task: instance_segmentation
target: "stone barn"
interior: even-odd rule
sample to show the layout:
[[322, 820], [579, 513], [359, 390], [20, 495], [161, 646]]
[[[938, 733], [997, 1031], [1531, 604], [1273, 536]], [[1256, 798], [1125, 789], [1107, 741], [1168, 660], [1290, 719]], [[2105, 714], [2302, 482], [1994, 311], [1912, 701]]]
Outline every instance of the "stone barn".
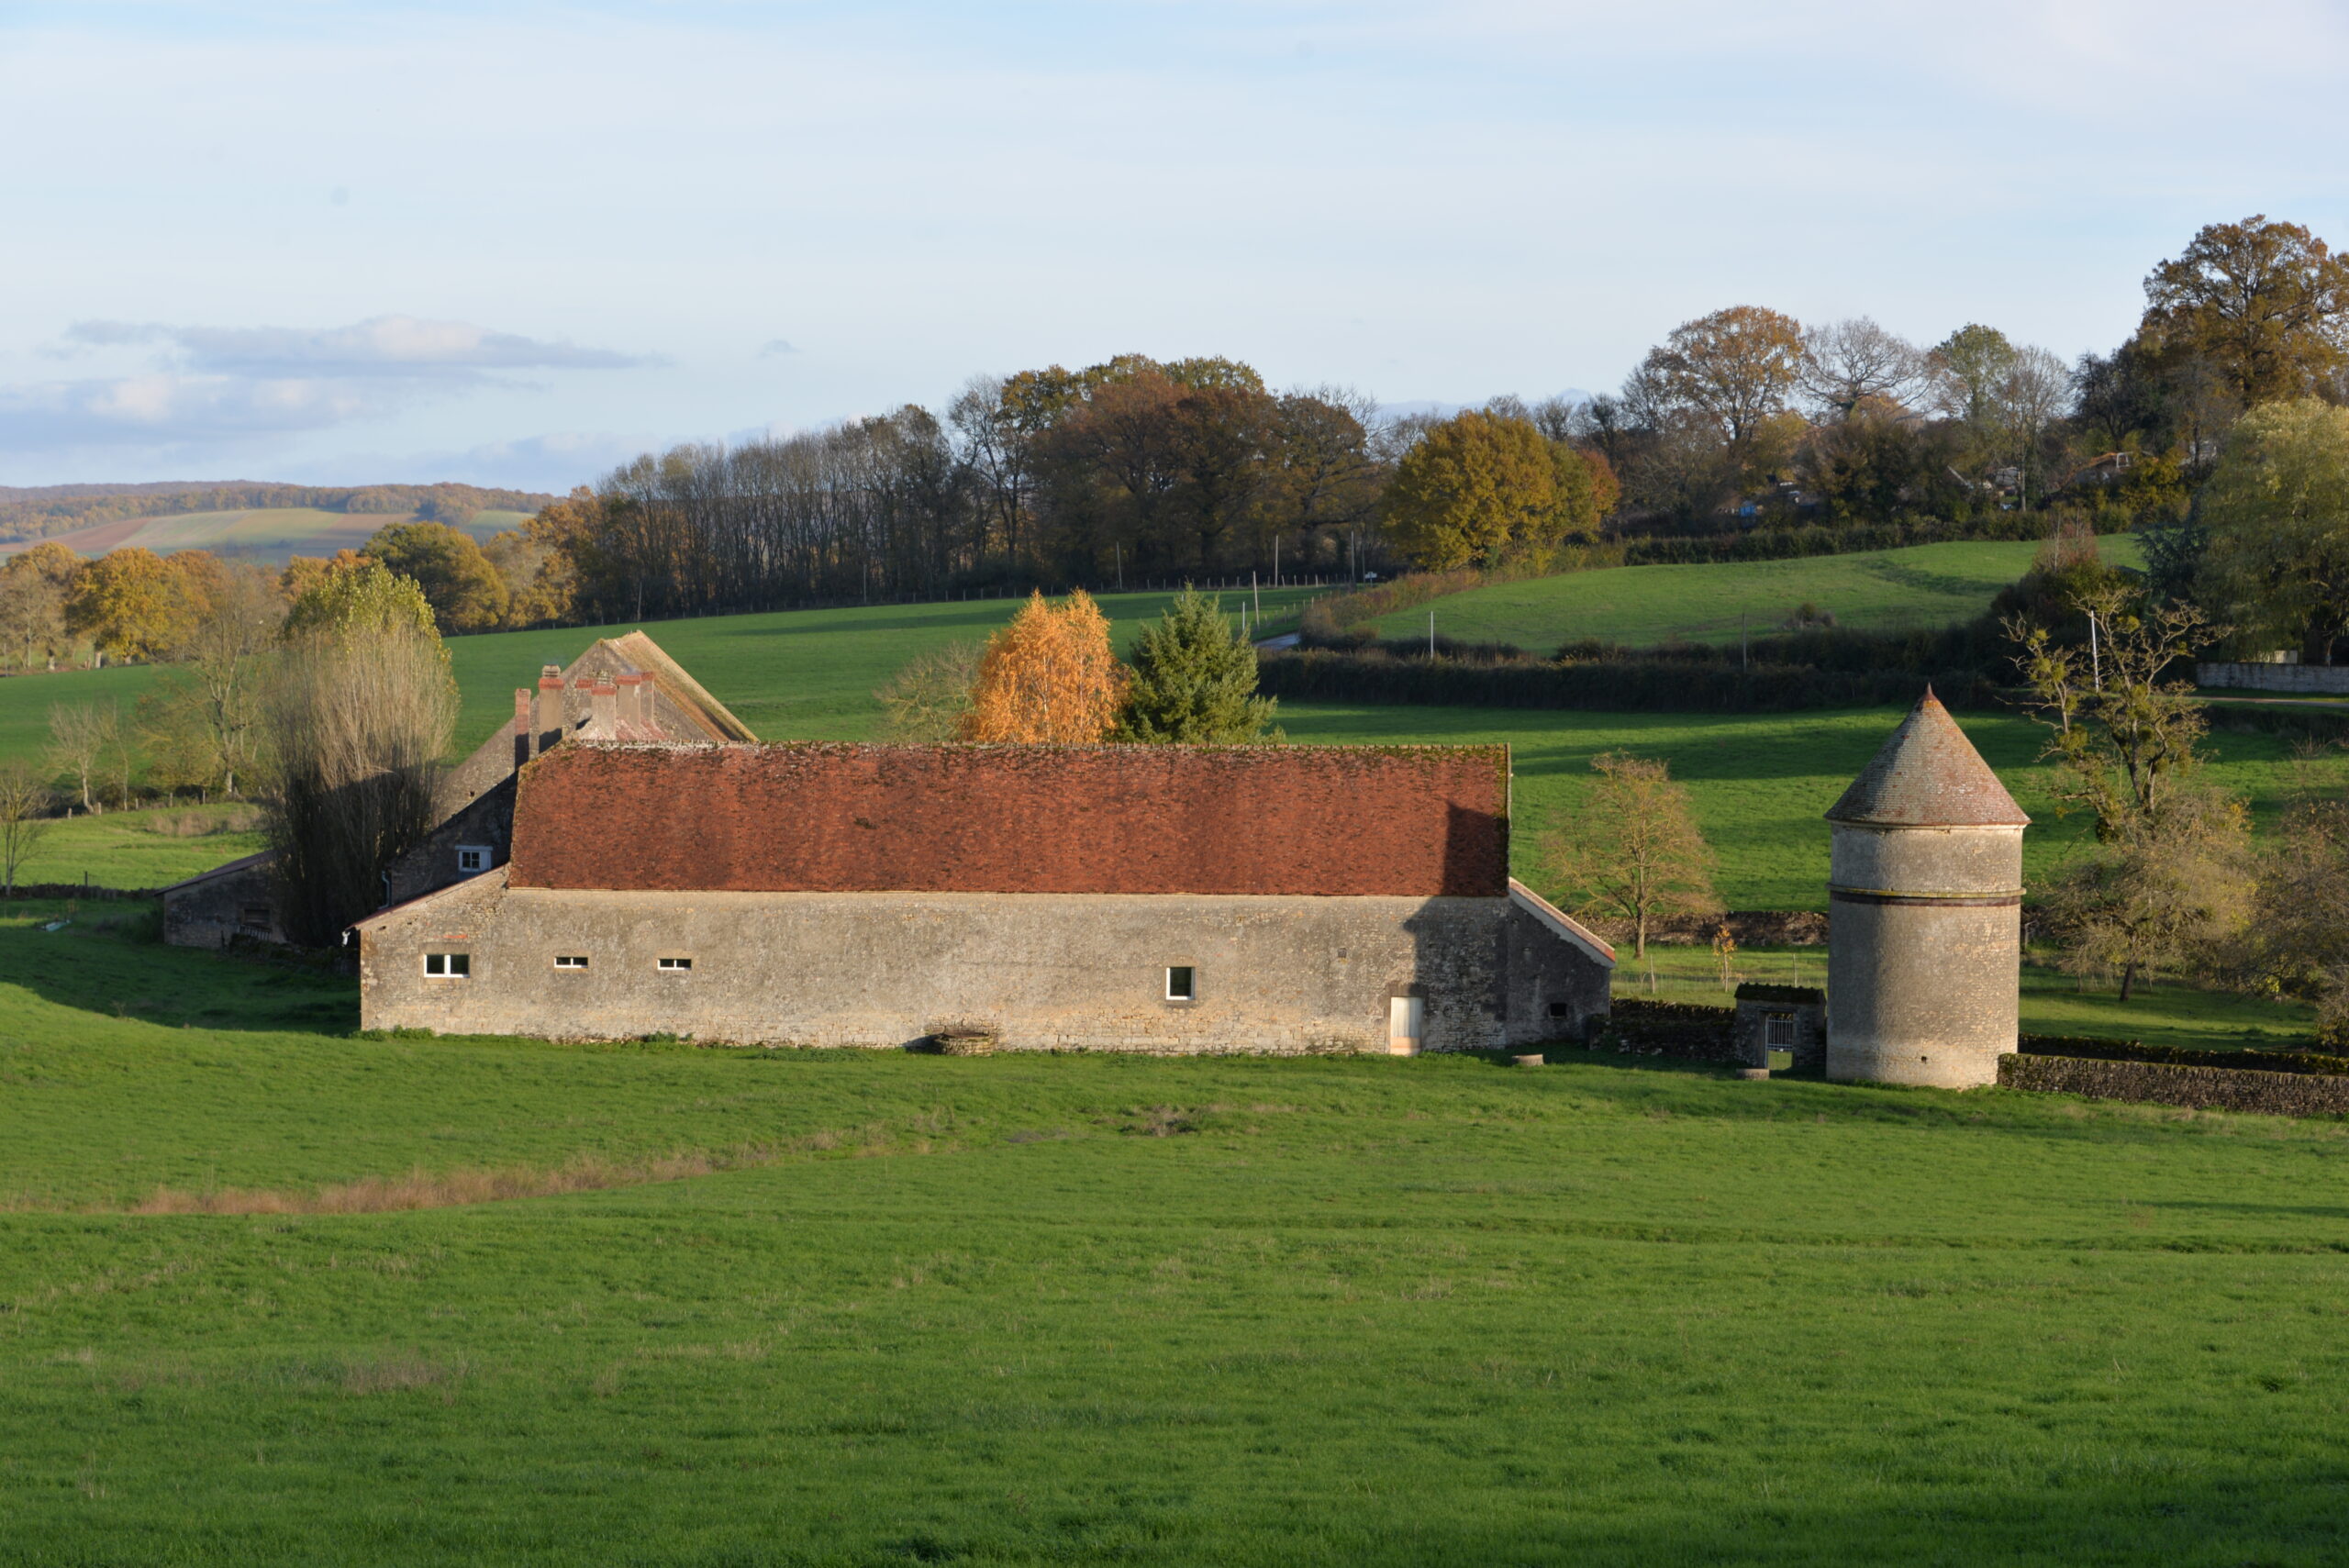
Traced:
[[1507, 748], [678, 745], [573, 740], [528, 762], [516, 780], [510, 862], [360, 923], [364, 1027], [566, 1038], [627, 1038], [660, 1033], [743, 1043], [902, 1047], [947, 1035], [985, 1034], [1005, 1049], [1409, 1052], [1494, 1049], [1575, 1038], [1607, 1008], [1613, 950], [1509, 877]]

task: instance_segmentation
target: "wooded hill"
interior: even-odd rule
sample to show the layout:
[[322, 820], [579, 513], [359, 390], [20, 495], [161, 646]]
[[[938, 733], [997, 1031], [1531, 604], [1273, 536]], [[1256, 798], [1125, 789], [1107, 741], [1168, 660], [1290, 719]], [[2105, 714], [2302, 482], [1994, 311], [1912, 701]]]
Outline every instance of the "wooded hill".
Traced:
[[461, 527], [481, 511], [535, 512], [557, 498], [551, 495], [448, 483], [329, 487], [245, 481], [223, 482], [166, 482], [135, 484], [76, 484], [22, 488], [0, 486], [0, 542], [37, 539], [102, 523], [195, 513], [265, 508], [305, 508], [360, 515], [414, 516]]

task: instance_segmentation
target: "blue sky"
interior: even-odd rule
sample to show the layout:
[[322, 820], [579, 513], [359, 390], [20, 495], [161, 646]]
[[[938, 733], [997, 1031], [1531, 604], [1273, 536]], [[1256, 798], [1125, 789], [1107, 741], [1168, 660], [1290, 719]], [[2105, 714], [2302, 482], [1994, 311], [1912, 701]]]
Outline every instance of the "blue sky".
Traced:
[[1764, 304], [1814, 320], [1864, 313], [1926, 342], [1975, 319], [2069, 356], [2118, 342], [2138, 315], [2142, 275], [2204, 223], [2266, 211], [2349, 243], [2349, 166], [2338, 106], [2349, 86], [2349, 4], [1219, 4], [123, 5], [1, 3], [0, 484], [246, 476], [341, 483], [445, 477], [562, 489], [646, 445], [815, 425], [911, 401], [941, 406], [971, 373], [1136, 351], [1245, 357], [1277, 385], [1349, 383], [1395, 403], [1610, 386], [1677, 321], [1732, 303]]

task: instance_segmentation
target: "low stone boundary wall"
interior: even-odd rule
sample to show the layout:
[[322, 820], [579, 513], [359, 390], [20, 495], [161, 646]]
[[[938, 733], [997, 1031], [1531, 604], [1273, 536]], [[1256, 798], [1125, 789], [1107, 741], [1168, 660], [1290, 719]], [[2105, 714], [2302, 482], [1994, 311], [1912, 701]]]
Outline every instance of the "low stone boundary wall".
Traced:
[[85, 899], [113, 901], [133, 899], [149, 899], [160, 897], [162, 890], [143, 888], [123, 889], [79, 884], [20, 884], [14, 889], [13, 897], [19, 899]]
[[2316, 665], [2282, 663], [2212, 662], [2196, 664], [2196, 681], [2199, 686], [2303, 693], [2349, 694], [2349, 665]]
[[1608, 1016], [1593, 1019], [1590, 1049], [1729, 1063], [1739, 1061], [1734, 1036], [1735, 1013], [1731, 1008], [1617, 996]]
[[2028, 1091], [2075, 1094], [2099, 1099], [2162, 1104], [2191, 1108], [2293, 1116], [2349, 1115], [2349, 1077], [2018, 1053], [1999, 1057], [1998, 1081], [2002, 1086]]

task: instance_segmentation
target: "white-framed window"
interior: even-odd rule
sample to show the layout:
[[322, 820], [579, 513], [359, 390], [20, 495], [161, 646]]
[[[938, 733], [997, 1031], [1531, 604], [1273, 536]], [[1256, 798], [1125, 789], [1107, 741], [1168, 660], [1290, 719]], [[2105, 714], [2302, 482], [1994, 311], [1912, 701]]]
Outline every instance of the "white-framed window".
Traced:
[[1166, 967], [1164, 998], [1170, 1001], [1197, 1001], [1197, 976], [1195, 967], [1186, 965]]
[[665, 973], [680, 973], [691, 971], [695, 965], [692, 957], [674, 956], [670, 957], [661, 957], [656, 960], [656, 970]]
[[559, 971], [585, 971], [589, 966], [589, 958], [584, 955], [558, 955], [553, 958], [553, 967]]
[[470, 978], [470, 954], [466, 952], [429, 952], [424, 955], [424, 973], [427, 977], [442, 978]]
[[459, 845], [456, 850], [458, 870], [462, 873], [478, 873], [489, 869], [492, 852], [490, 847], [475, 845]]

